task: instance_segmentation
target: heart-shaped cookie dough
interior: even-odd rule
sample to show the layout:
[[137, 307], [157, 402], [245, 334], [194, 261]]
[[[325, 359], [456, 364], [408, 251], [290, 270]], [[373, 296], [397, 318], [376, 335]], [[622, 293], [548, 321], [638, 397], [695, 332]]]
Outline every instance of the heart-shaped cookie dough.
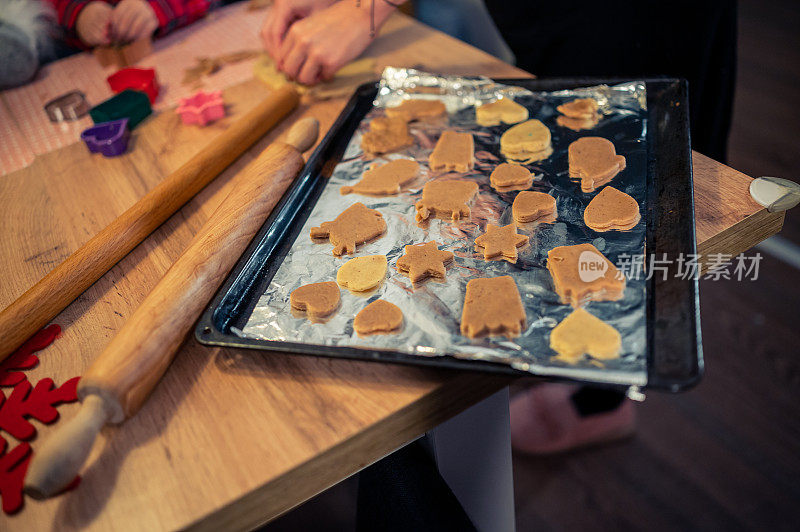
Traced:
[[359, 336], [366, 336], [374, 334], [389, 334], [397, 332], [403, 324], [403, 314], [400, 308], [390, 302], [379, 299], [368, 305], [355, 316], [353, 323], [353, 327]]
[[515, 221], [522, 223], [532, 222], [556, 214], [556, 201], [554, 197], [546, 193], [534, 191], [522, 191], [516, 197], [512, 205], [512, 215]]
[[513, 163], [500, 163], [492, 172], [490, 176], [490, 183], [493, 188], [501, 192], [507, 191], [513, 187], [518, 187], [522, 189], [530, 187], [534, 178], [528, 169], [521, 165]]
[[363, 292], [374, 288], [380, 285], [386, 274], [387, 268], [387, 258], [383, 255], [370, 255], [351, 259], [340, 267], [337, 273], [337, 282], [341, 287], [349, 289], [352, 292]]
[[291, 292], [290, 297], [290, 303], [291, 307], [299, 311], [304, 312], [313, 320], [326, 317], [332, 313], [338, 308], [340, 301], [340, 290], [338, 286], [335, 282], [329, 281], [303, 285]]
[[476, 121], [479, 125], [488, 127], [499, 125], [501, 122], [507, 124], [515, 124], [528, 119], [529, 115], [528, 110], [523, 106], [517, 103], [513, 99], [507, 98], [502, 98], [493, 102], [482, 105], [476, 109]]
[[628, 230], [637, 225], [641, 218], [638, 204], [633, 197], [610, 186], [606, 186], [598, 195], [593, 198], [584, 211], [584, 221], [587, 227], [599, 232], [614, 230]]
[[578, 119], [588, 119], [594, 117], [598, 110], [598, 102], [592, 98], [578, 98], [558, 106], [557, 111], [566, 117]]
[[558, 358], [570, 363], [575, 363], [581, 360], [585, 354], [599, 360], [605, 360], [618, 358], [621, 347], [621, 335], [616, 329], [581, 308], [577, 308], [552, 330], [550, 334], [550, 347], [559, 354]]

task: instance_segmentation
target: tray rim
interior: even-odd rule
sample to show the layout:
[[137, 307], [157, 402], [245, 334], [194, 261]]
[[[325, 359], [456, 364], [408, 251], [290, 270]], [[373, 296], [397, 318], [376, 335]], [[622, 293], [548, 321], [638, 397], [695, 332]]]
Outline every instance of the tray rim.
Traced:
[[[558, 376], [532, 374], [501, 363], [461, 359], [453, 356], [428, 357], [386, 350], [344, 346], [334, 346], [265, 340], [241, 337], [231, 332], [230, 321], [246, 307], [241, 299], [222, 307], [234, 286], [244, 284], [244, 291], [252, 291], [259, 279], [243, 277], [254, 269], [261, 271], [265, 266], [255, 266], [255, 256], [268, 240], [273, 244], [272, 254], [289, 228], [276, 226], [288, 205], [297, 202], [299, 194], [306, 194], [300, 205], [306, 205], [309, 200], [314, 175], [322, 172], [330, 159], [321, 160], [344, 128], [355, 119], [353, 114], [359, 105], [363, 106], [366, 98], [370, 105], [378, 89], [378, 81], [364, 83], [357, 88], [296, 179], [254, 237], [202, 314], [195, 327], [195, 338], [200, 344], [218, 347], [229, 347], [357, 360], [379, 361], [449, 369], [466, 370], [550, 380], [587, 383], [597, 387], [630, 388], [630, 384], [588, 381]], [[677, 362], [683, 366], [688, 359], [689, 368], [681, 368], [683, 375], [674, 376], [674, 350], [661, 354], [654, 338], [671, 339], [664, 327], [657, 327], [649, 316], [658, 310], [655, 294], [666, 285], [651, 277], [647, 282], [647, 380], [645, 385], [632, 387], [678, 392], [693, 387], [702, 377], [704, 371], [699, 316], [699, 285], [697, 279], [682, 283], [685, 307], [679, 312], [685, 321], [694, 324], [688, 338], [680, 337], [695, 356]], [[691, 238], [683, 242], [690, 252], [696, 254], [693, 182], [688, 114], [688, 93], [686, 80], [670, 77], [618, 78], [573, 77], [569, 78], [491, 78], [498, 83], [522, 86], [531, 90], [560, 90], [597, 85], [641, 81], [648, 85], [647, 97], [649, 105], [651, 96], [650, 86], [662, 85], [678, 91], [682, 105], [673, 106], [667, 113], [666, 120], [677, 121], [679, 127], [673, 131], [682, 145], [683, 157], [666, 157], [679, 160], [679, 171], [687, 176], [680, 199], [687, 200], [672, 206], [673, 215], [689, 216], [692, 223], [682, 225], [690, 227]], [[662, 192], [656, 181], [671, 177], [656, 173], [658, 164], [668, 162], [657, 156], [657, 150], [651, 150], [657, 129], [648, 123], [648, 197]], [[648, 202], [646, 247], [646, 257], [658, 252], [658, 212], [650, 212], [656, 202]], [[220, 312], [226, 312], [226, 324], [220, 326]], [[648, 118], [659, 111], [648, 106]], [[364, 115], [355, 120], [356, 127]], [[654, 239], [657, 245], [647, 246]]]

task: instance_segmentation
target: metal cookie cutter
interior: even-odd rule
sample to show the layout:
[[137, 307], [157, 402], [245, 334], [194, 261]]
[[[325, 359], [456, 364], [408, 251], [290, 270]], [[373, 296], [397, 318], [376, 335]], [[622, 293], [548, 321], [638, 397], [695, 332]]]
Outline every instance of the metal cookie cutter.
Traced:
[[66, 121], [74, 121], [80, 119], [88, 113], [89, 109], [88, 103], [83, 92], [75, 90], [64, 94], [53, 99], [46, 103], [44, 107], [47, 114], [51, 122], [58, 123]]
[[112, 157], [120, 155], [126, 151], [130, 134], [128, 127], [129, 120], [126, 117], [121, 119], [97, 124], [87, 129], [81, 133], [81, 138], [86, 144], [90, 152], [94, 153], [98, 152], [107, 157]]

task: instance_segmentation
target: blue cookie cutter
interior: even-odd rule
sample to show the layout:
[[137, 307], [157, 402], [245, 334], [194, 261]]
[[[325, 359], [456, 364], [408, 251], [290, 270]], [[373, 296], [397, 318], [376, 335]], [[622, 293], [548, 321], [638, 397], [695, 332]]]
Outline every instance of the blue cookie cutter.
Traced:
[[90, 152], [94, 153], [99, 152], [108, 157], [112, 157], [120, 155], [126, 151], [130, 134], [128, 126], [129, 121], [127, 117], [120, 119], [107, 122], [99, 123], [87, 129], [81, 133], [81, 138], [86, 144]]

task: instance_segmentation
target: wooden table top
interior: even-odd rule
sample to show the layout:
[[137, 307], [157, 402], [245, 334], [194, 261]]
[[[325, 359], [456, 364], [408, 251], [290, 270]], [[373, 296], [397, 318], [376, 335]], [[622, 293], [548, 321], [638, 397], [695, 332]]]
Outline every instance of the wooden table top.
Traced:
[[[90, 457], [78, 489], [42, 503], [28, 498], [22, 511], [11, 517], [0, 514], [0, 529], [160, 530], [187, 527], [241, 529], [268, 521], [400, 447], [508, 383], [507, 378], [389, 365], [229, 349], [209, 349], [189, 339], [143, 409], [122, 426], [105, 428]], [[152, 116], [134, 132], [131, 152], [115, 160], [90, 156], [79, 143], [38, 157], [30, 167], [0, 178], [0, 306], [7, 305], [187, 159], [228, 124], [263, 97], [267, 89], [255, 80], [224, 91], [233, 115], [207, 128], [183, 127], [174, 112]], [[228, 191], [231, 177], [299, 117], [316, 116], [326, 131], [344, 105], [345, 98], [304, 105], [167, 222], [54, 320], [64, 328], [63, 336], [42, 353], [40, 365], [28, 374], [32, 382], [47, 376], [60, 383], [84, 371], [173, 262]], [[748, 176], [694, 153], [694, 173], [698, 244], [702, 253], [738, 253], [780, 230], [783, 215], [768, 213], [749, 198]], [[394, 16], [365, 54], [376, 58], [379, 65], [413, 66], [444, 73], [514, 77], [528, 74], [403, 16]], [[63, 416], [73, 416], [76, 403], [59, 408]], [[40, 439], [53, 428], [38, 425]]]

